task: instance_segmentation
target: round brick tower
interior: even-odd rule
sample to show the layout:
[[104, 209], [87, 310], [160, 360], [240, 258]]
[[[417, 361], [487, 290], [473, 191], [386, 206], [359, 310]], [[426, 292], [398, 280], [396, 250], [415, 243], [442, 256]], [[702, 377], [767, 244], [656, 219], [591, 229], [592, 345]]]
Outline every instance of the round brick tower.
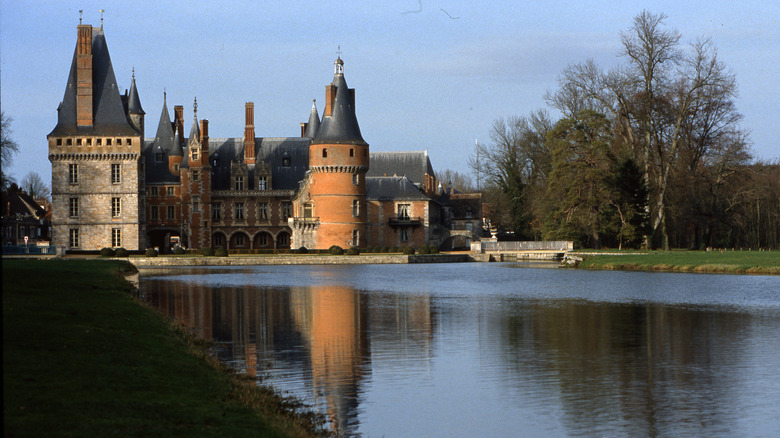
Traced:
[[365, 178], [369, 165], [369, 145], [362, 139], [355, 112], [354, 89], [348, 89], [343, 73], [343, 62], [339, 57], [335, 62], [335, 75], [332, 83], [326, 86], [326, 105], [321, 124], [311, 143], [309, 153], [309, 169], [311, 173], [309, 192], [313, 210], [313, 215], [319, 219], [316, 241], [316, 248], [328, 248], [334, 244], [344, 248], [352, 246], [365, 247], [367, 230], [367, 212]]

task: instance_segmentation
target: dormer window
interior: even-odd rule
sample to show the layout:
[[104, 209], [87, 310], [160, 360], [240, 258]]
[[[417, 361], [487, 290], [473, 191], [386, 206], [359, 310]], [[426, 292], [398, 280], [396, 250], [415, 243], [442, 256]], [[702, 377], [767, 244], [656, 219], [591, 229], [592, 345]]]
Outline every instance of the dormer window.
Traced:
[[242, 176], [236, 176], [234, 180], [234, 186], [236, 191], [244, 190], [244, 177]]
[[158, 150], [155, 155], [155, 160], [158, 164], [159, 163], [163, 162], [164, 155], [162, 151], [158, 149]]
[[283, 157], [282, 164], [285, 167], [289, 167], [291, 163], [289, 157]]
[[258, 179], [258, 185], [257, 189], [260, 190], [267, 190], [267, 177], [265, 176], [260, 176]]

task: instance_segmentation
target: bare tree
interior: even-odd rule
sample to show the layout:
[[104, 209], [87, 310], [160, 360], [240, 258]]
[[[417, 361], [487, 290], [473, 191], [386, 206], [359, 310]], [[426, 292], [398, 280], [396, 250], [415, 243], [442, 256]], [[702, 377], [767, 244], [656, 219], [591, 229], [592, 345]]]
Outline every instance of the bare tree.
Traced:
[[470, 175], [449, 169], [445, 169], [445, 170], [437, 174], [437, 179], [444, 187], [451, 187], [455, 190], [463, 193], [472, 192], [476, 190], [473, 180]]
[[51, 200], [51, 188], [44, 181], [38, 173], [30, 170], [21, 181], [20, 188], [34, 199], [39, 199], [41, 198]]
[[12, 162], [13, 156], [18, 150], [18, 145], [11, 137], [12, 132], [10, 126], [12, 120], [10, 117], [6, 116], [4, 112], [0, 112], [0, 187], [4, 190], [14, 181], [13, 177], [6, 172]]

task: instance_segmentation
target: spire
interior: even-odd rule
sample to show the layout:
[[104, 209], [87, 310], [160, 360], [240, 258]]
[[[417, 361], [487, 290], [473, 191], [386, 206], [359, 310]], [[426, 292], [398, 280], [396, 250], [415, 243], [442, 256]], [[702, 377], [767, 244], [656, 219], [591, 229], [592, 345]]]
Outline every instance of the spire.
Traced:
[[132, 72], [132, 77], [130, 91], [129, 89], [128, 112], [130, 114], [138, 114], [143, 115], [145, 113], [142, 108], [135, 81], [134, 66]]
[[167, 96], [164, 92], [164, 100], [155, 138], [155, 146], [158, 147], [167, 152], [172, 153], [175, 148], [174, 141], [174, 133], [167, 106]]
[[313, 101], [309, 119], [305, 130], [304, 137], [310, 138], [314, 138], [319, 130], [320, 124], [320, 120], [316, 106], [316, 99], [313, 99]]
[[357, 144], [367, 144], [362, 137], [355, 112], [354, 89], [349, 89], [343, 74], [343, 62], [339, 56], [336, 61], [336, 72], [332, 84], [326, 87], [326, 91], [333, 103], [327, 107], [318, 131], [313, 139], [313, 143], [334, 143]]
[[194, 119], [192, 127], [190, 132], [189, 139], [189, 143], [198, 142], [200, 141], [200, 130], [198, 121], [197, 116], [197, 110], [198, 106], [197, 102], [197, 98], [195, 96], [193, 107], [194, 115]]

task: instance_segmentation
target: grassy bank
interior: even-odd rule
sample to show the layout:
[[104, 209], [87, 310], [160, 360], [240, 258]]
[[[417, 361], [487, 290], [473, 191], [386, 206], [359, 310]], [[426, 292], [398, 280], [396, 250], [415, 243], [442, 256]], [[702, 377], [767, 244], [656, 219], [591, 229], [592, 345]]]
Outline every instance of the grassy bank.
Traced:
[[121, 276], [135, 270], [128, 262], [102, 260], [9, 260], [3, 259], [3, 334], [4, 436], [119, 436], [158, 437], [181, 436], [193, 437], [226, 436], [310, 436], [315, 422], [311, 416], [291, 414], [296, 404], [227, 372], [205, 354], [198, 342], [174, 327], [162, 316], [132, 298], [130, 285]]
[[652, 251], [644, 253], [618, 253], [610, 254], [606, 252], [592, 253], [579, 253], [583, 260], [579, 267], [588, 269], [664, 271], [714, 273], [755, 274], [780, 274], [780, 251], [727, 251], [723, 252], [687, 251]]

